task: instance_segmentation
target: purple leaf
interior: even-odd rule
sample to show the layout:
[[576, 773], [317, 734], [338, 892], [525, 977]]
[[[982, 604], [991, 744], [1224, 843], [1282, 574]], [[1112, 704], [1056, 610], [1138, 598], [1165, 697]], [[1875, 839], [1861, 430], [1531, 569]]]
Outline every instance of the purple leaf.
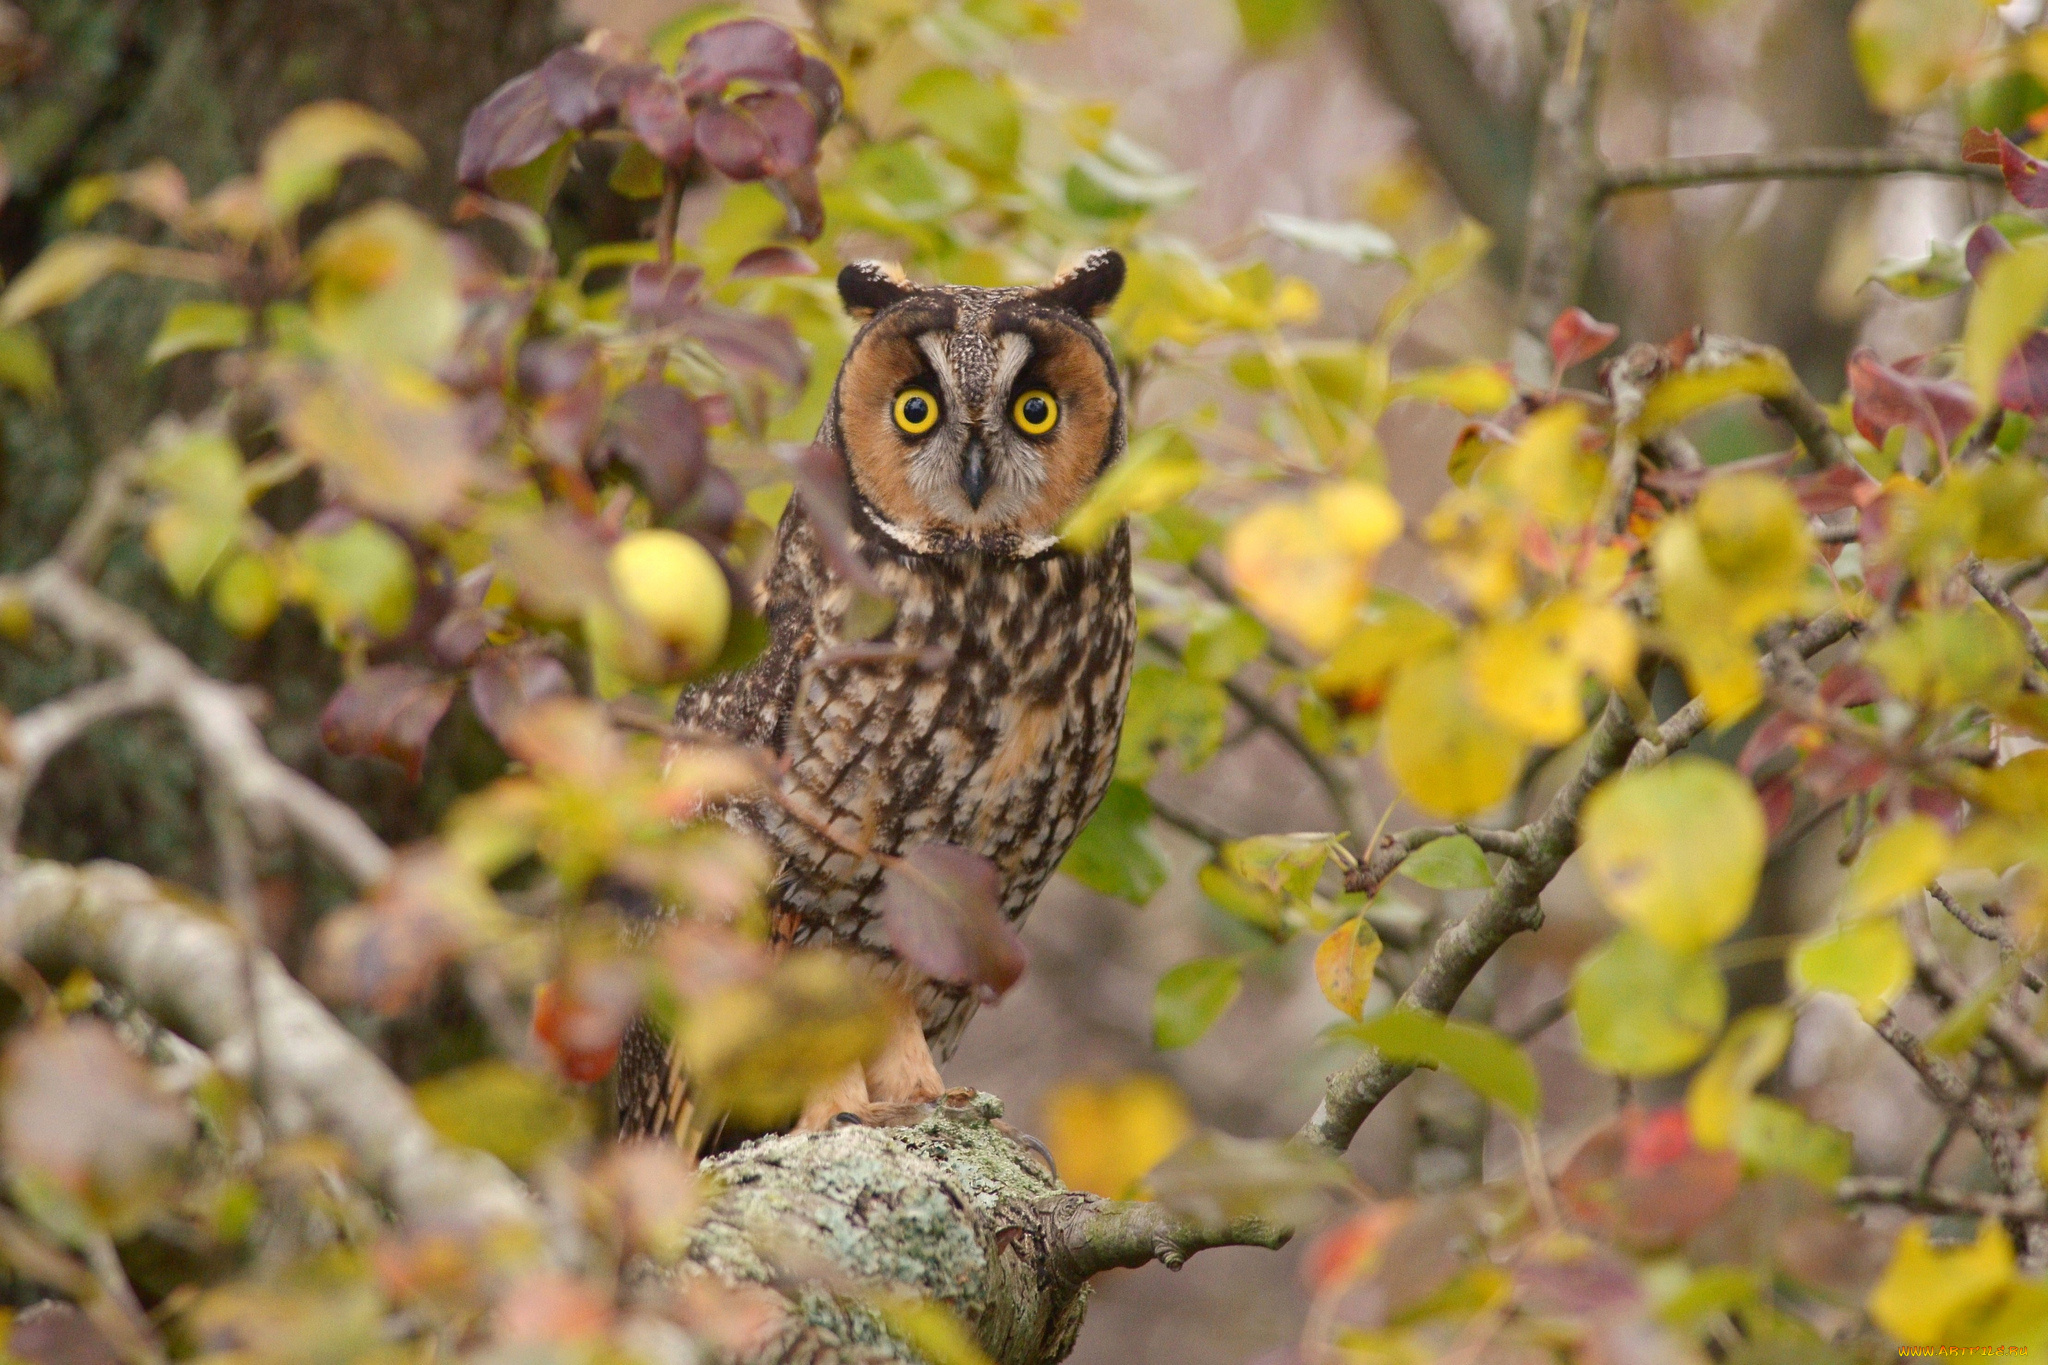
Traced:
[[2048, 208], [2048, 163], [2029, 155], [2001, 132], [1982, 129], [1972, 129], [1965, 133], [1962, 144], [1963, 159], [1971, 163], [1997, 166], [2001, 170], [2010, 195], [2023, 206], [2032, 209]]
[[682, 320], [683, 330], [730, 368], [767, 373], [794, 390], [803, 387], [809, 369], [788, 320], [711, 305], [688, 313]]
[[891, 946], [914, 966], [937, 980], [977, 987], [985, 999], [997, 999], [1021, 977], [1026, 961], [1021, 943], [1000, 908], [1000, 874], [992, 862], [961, 847], [939, 844], [917, 844], [906, 850], [899, 863], [886, 871], [878, 903]]
[[534, 340], [520, 349], [517, 370], [521, 388], [535, 396], [527, 431], [534, 449], [550, 462], [566, 467], [579, 466], [596, 435], [603, 416], [605, 377], [593, 342], [582, 340]]
[[729, 178], [742, 181], [761, 179], [766, 172], [766, 163], [773, 152], [768, 133], [749, 116], [731, 104], [715, 101], [706, 105], [698, 115], [694, 131], [697, 147], [709, 164]]
[[330, 751], [347, 756], [378, 755], [399, 763], [415, 783], [421, 777], [427, 744], [453, 699], [455, 687], [453, 679], [441, 678], [415, 665], [397, 664], [372, 668], [346, 683], [331, 699], [320, 716], [320, 736]]
[[505, 83], [471, 113], [463, 131], [458, 161], [458, 178], [467, 188], [487, 192], [490, 177], [498, 172], [522, 166], [540, 157], [568, 128], [556, 117], [538, 71], [526, 72]]
[[615, 95], [609, 100], [600, 88], [601, 81], [614, 65], [582, 47], [566, 47], [552, 54], [537, 70], [553, 116], [564, 126], [588, 132], [606, 123], [616, 111]]
[[687, 163], [694, 152], [693, 121], [684, 92], [674, 80], [663, 77], [640, 84], [632, 89], [624, 103], [625, 123], [655, 157], [672, 167], [681, 167]]
[[816, 442], [805, 449], [795, 460], [793, 496], [798, 500], [811, 523], [821, 550], [837, 575], [868, 593], [881, 594], [879, 580], [851, 543], [852, 492], [850, 478], [841, 456], [829, 446]]
[[765, 91], [744, 96], [738, 102], [739, 107], [754, 120], [767, 137], [770, 153], [764, 164], [769, 175], [786, 175], [811, 164], [817, 153], [818, 130], [812, 110], [796, 95], [775, 91]]
[[633, 319], [655, 326], [673, 325], [695, 311], [698, 305], [698, 289], [703, 277], [702, 271], [694, 266], [682, 265], [663, 266], [650, 262], [636, 265], [629, 271], [627, 309]]
[[650, 379], [627, 388], [615, 401], [606, 439], [606, 450], [635, 471], [658, 512], [666, 515], [685, 503], [695, 489], [704, 470], [707, 434], [695, 401], [678, 387]]
[[469, 698], [480, 720], [504, 744], [509, 726], [526, 707], [548, 698], [574, 696], [574, 684], [565, 666], [555, 658], [534, 648], [493, 648], [479, 658], [469, 676]]
[[819, 268], [810, 256], [791, 247], [780, 245], [771, 245], [750, 252], [735, 264], [729, 278], [744, 279], [816, 275]]
[[2002, 408], [2036, 418], [2048, 415], [2048, 332], [2037, 330], [2024, 339], [2007, 362], [2001, 376], [1999, 404]]
[[824, 213], [815, 167], [805, 166], [789, 174], [769, 181], [769, 186], [788, 211], [790, 231], [808, 241], [815, 241], [823, 231]]
[[29, 1365], [120, 1365], [121, 1356], [76, 1305], [56, 1300], [45, 1300], [16, 1315], [4, 1345], [10, 1356]]
[[794, 37], [783, 27], [761, 19], [741, 19], [713, 26], [691, 36], [686, 48], [686, 82], [695, 94], [715, 92], [734, 80], [775, 81], [799, 81], [804, 75], [804, 57]]
[[1987, 223], [1979, 225], [1970, 235], [1965, 246], [1965, 261], [1966, 269], [1973, 279], [1978, 278], [1981, 271], [1991, 258], [2012, 250], [2011, 244], [1997, 228]]
[[815, 112], [818, 131], [820, 136], [837, 121], [843, 109], [843, 91], [840, 80], [831, 65], [818, 57], [804, 55], [799, 83]]
[[1848, 376], [1853, 397], [1852, 413], [1858, 432], [1875, 445], [1882, 445], [1888, 432], [1901, 424], [1921, 433], [1936, 450], [1944, 450], [1976, 419], [1976, 403], [1968, 387], [1958, 382], [1926, 379], [1882, 361], [1870, 347], [1855, 350], [1848, 363]]

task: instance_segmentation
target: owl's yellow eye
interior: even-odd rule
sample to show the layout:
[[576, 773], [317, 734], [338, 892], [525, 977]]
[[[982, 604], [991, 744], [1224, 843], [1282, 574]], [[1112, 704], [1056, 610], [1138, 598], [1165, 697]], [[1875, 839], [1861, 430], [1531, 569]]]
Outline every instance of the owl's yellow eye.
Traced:
[[1058, 419], [1058, 405], [1052, 395], [1043, 390], [1032, 390], [1020, 396], [1013, 407], [1013, 420], [1022, 431], [1030, 435], [1038, 435], [1049, 431]]
[[901, 431], [911, 435], [920, 435], [930, 430], [938, 420], [939, 410], [937, 399], [927, 391], [920, 388], [910, 388], [897, 395], [893, 409], [894, 420]]

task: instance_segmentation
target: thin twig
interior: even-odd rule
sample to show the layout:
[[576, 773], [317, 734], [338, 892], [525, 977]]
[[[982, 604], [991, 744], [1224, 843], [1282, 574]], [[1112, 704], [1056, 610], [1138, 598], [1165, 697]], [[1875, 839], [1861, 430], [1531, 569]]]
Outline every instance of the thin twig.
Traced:
[[1760, 153], [1674, 158], [1636, 166], [1609, 169], [1601, 178], [1601, 197], [1650, 190], [1665, 190], [1750, 181], [1831, 178], [1866, 178], [1906, 174], [1920, 174], [2003, 182], [1999, 168], [1966, 162], [1955, 156], [1887, 148], [1817, 148], [1778, 153]]
[[1847, 1203], [1890, 1204], [1918, 1214], [2034, 1219], [2048, 1215], [2048, 1204], [2039, 1192], [2023, 1196], [1939, 1188], [1922, 1188], [1912, 1181], [1896, 1177], [1867, 1176], [1846, 1178], [1836, 1185], [1835, 1198]]
[[1219, 850], [1226, 844], [1239, 838], [1198, 816], [1165, 803], [1153, 796], [1152, 801], [1152, 812], [1159, 820], [1215, 850]]
[[2031, 656], [2044, 668], [2048, 668], [2048, 645], [2034, 625], [2031, 619], [1977, 557], [1972, 556], [1963, 561], [1963, 573], [1981, 597], [2002, 614], [2019, 630]]

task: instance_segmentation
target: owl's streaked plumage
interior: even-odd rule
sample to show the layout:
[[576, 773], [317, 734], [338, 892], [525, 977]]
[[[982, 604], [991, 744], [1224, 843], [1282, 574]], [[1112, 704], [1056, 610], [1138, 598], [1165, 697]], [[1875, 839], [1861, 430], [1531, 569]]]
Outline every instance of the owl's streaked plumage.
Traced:
[[[1123, 449], [1126, 421], [1116, 365], [1091, 317], [1113, 299], [1123, 280], [1122, 258], [1104, 250], [1043, 288], [918, 287], [873, 263], [848, 266], [838, 283], [848, 310], [867, 318], [843, 362], [818, 438], [843, 456], [852, 484], [851, 544], [898, 608], [877, 649], [848, 654], [860, 592], [839, 573], [799, 499], [784, 514], [765, 591], [770, 644], [751, 666], [687, 691], [678, 703], [678, 726], [769, 748], [783, 760], [786, 788], [851, 844], [891, 854], [916, 843], [957, 844], [989, 858], [1000, 871], [1002, 913], [1020, 921], [1101, 798], [1112, 774], [1135, 639], [1128, 538], [1121, 526], [1099, 550], [1082, 555], [1059, 545], [1056, 529]], [[883, 871], [764, 799], [735, 813], [781, 857], [771, 905], [778, 943], [840, 945], [878, 959], [916, 1007], [908, 1037], [829, 1105], [932, 1099], [938, 1090], [930, 1052], [949, 1056], [977, 1003], [972, 988], [929, 980], [894, 957], [874, 906]], [[624, 1134], [664, 1133], [675, 1125], [686, 1091], [658, 1037], [638, 1026], [621, 1057], [620, 1116]]]

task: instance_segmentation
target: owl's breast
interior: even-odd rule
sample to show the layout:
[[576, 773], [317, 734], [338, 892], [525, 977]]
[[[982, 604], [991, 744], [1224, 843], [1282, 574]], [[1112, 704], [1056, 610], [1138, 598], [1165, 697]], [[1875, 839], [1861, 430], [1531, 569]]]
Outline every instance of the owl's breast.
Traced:
[[1121, 532], [1091, 556], [1057, 553], [1031, 561], [882, 557], [876, 574], [899, 605], [891, 627], [871, 642], [851, 641], [847, 628], [859, 607], [852, 589], [828, 577], [817, 578], [815, 651], [801, 666], [784, 735], [785, 785], [795, 802], [831, 825], [836, 840], [777, 809], [764, 822], [784, 861], [776, 892], [781, 918], [791, 939], [840, 941], [886, 952], [872, 903], [882, 869], [847, 846], [893, 853], [920, 842], [957, 844], [991, 859], [1001, 872], [1003, 910], [1020, 919], [1102, 797], [1115, 762], [1135, 639], [1127, 538]]

